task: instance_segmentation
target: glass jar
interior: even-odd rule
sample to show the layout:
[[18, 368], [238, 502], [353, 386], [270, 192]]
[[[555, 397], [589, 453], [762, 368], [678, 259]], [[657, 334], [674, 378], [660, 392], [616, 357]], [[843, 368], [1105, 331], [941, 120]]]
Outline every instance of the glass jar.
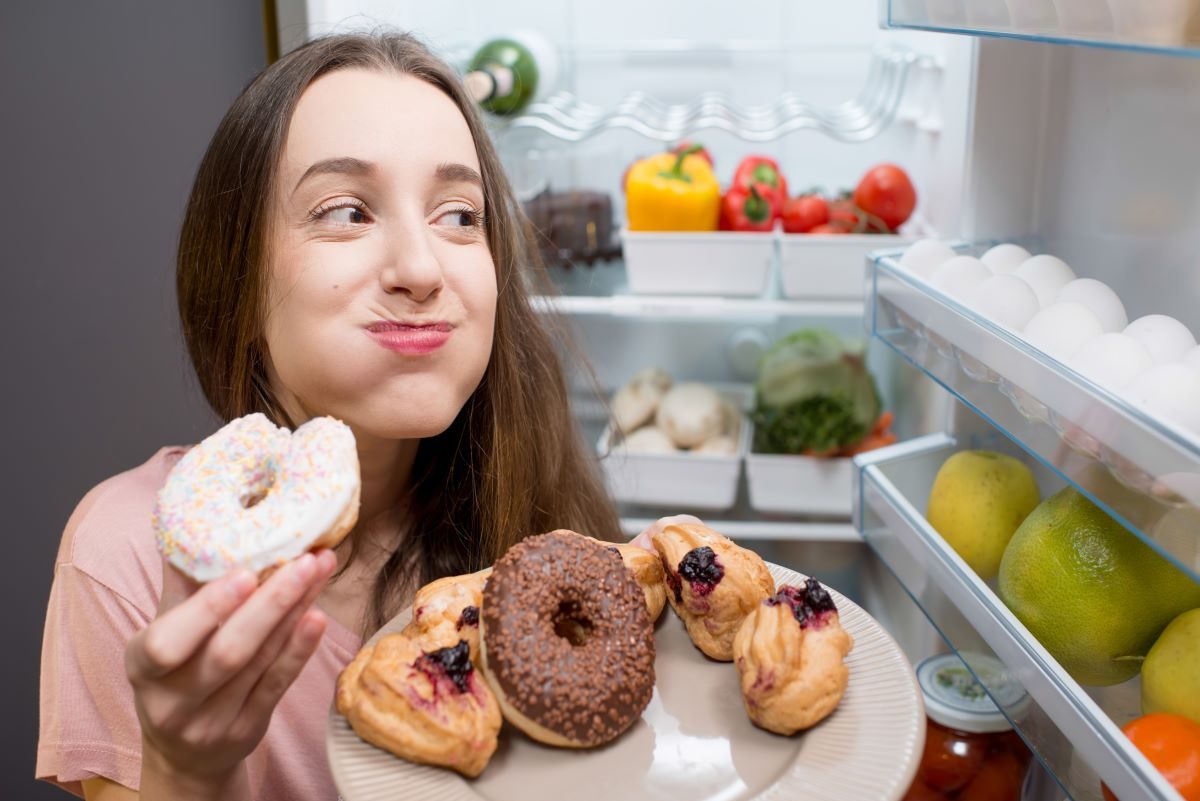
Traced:
[[903, 801], [1020, 801], [1031, 754], [1004, 715], [963, 663], [965, 658], [976, 672], [980, 672], [1011, 714], [1019, 719], [1029, 707], [1029, 697], [998, 660], [979, 654], [942, 654], [922, 660], [916, 671], [928, 715], [924, 751], [914, 780]]

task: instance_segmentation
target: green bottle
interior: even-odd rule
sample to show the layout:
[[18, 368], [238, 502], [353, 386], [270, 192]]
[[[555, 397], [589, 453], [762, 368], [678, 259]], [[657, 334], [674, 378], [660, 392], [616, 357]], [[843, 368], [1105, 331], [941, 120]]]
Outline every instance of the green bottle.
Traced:
[[464, 83], [470, 95], [488, 112], [501, 116], [511, 116], [519, 113], [535, 100], [549, 93], [553, 85], [557, 67], [554, 48], [540, 36], [530, 31], [523, 31], [486, 42], [472, 57]]

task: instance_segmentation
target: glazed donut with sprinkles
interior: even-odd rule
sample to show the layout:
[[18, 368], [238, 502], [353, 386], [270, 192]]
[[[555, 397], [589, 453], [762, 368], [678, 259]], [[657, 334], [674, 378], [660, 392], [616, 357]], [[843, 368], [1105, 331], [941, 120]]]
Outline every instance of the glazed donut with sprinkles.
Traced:
[[198, 582], [210, 582], [240, 567], [261, 574], [311, 550], [336, 547], [357, 522], [360, 497], [360, 476], [355, 437], [347, 425], [330, 417], [313, 418], [293, 431], [273, 425], [264, 415], [256, 413], [234, 420], [187, 452], [172, 470], [158, 495], [153, 519], [159, 548], [171, 565]]

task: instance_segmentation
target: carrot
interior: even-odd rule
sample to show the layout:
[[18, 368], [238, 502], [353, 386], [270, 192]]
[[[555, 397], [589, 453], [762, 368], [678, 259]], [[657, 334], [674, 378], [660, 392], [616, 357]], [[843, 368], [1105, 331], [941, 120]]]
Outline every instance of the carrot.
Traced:
[[892, 423], [894, 419], [894, 414], [890, 411], [885, 411], [879, 416], [872, 429], [871, 434], [881, 434], [885, 433]]
[[869, 435], [858, 443], [845, 449], [843, 452], [845, 456], [852, 456], [886, 446], [895, 443], [897, 440], [896, 434], [889, 432]]

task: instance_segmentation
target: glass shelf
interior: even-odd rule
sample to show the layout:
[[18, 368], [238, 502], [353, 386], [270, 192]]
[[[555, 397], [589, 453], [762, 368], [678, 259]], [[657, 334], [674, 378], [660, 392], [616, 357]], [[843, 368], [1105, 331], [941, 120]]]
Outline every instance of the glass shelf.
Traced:
[[[677, 294], [637, 294], [631, 291], [624, 261], [614, 260], [590, 266], [554, 267], [546, 270], [555, 294], [535, 295], [532, 299], [533, 308], [540, 312], [573, 315], [604, 315], [667, 319], [857, 318], [863, 315], [864, 305], [861, 299], [813, 298], [809, 299], [784, 297], [775, 274], [774, 264], [765, 290], [760, 296], [738, 297], [687, 294], [682, 284]], [[861, 269], [855, 272], [861, 282]]]
[[1194, 13], [1194, 4], [1189, 0], [888, 0], [885, 7], [887, 27], [1133, 51], [1196, 58], [1200, 57], [1200, 21]]
[[1155, 418], [1087, 379], [1012, 333], [984, 318], [898, 266], [899, 251], [876, 255], [870, 280], [867, 322], [870, 333], [924, 372], [1068, 482], [1188, 574], [1200, 582], [1200, 440]]
[[[531, 105], [523, 113], [510, 120], [492, 122], [499, 130], [532, 129], [564, 141], [580, 142], [608, 130], [625, 129], [655, 141], [670, 143], [703, 130], [722, 130], [748, 142], [770, 142], [796, 130], [816, 130], [842, 142], [862, 142], [880, 135], [896, 117], [912, 67], [938, 69], [935, 60], [907, 50], [888, 46], [874, 50], [867, 79], [856, 98], [828, 107], [820, 107], [793, 93], [785, 93], [768, 105], [739, 105], [723, 92], [705, 92], [688, 103], [666, 104], [644, 92], [633, 91], [611, 106], [599, 106], [585, 102], [569, 92], [561, 91]], [[664, 59], [678, 54], [694, 55], [699, 51], [687, 48], [661, 53]]]
[[955, 652], [980, 652], [1001, 659], [1035, 702], [1020, 713], [1005, 708], [981, 672], [977, 677], [1065, 792], [1077, 801], [1099, 799], [1101, 779], [1124, 801], [1178, 801], [1179, 796], [1121, 732], [1118, 726], [1140, 714], [1140, 686], [1137, 678], [1116, 687], [1087, 691], [1071, 678], [999, 599], [990, 585], [981, 580], [924, 519], [925, 501], [937, 470], [949, 455], [959, 449], [951, 436], [934, 434], [857, 457], [854, 493], [857, 500], [854, 523], [868, 544], [893, 573]]

